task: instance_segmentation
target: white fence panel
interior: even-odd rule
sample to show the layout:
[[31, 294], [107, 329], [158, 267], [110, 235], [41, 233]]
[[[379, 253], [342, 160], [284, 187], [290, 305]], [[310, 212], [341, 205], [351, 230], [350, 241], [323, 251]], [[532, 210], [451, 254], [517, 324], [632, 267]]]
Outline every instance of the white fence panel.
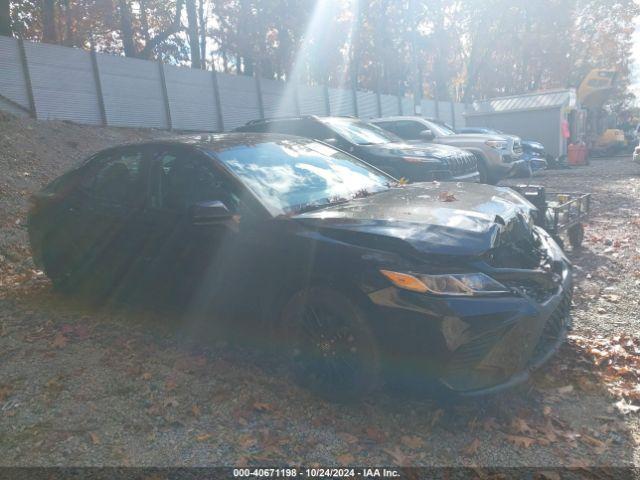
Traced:
[[375, 93], [373, 92], [357, 91], [358, 115], [360, 118], [367, 119], [378, 117], [377, 97]]
[[295, 96], [296, 95], [295, 88], [293, 83], [285, 83], [278, 81], [267, 79], [260, 80], [263, 104], [265, 118], [274, 117], [293, 116], [297, 115], [296, 101]]
[[328, 114], [326, 106], [325, 94], [325, 90], [323, 86], [318, 86], [298, 85], [298, 95], [300, 107], [300, 113], [304, 115], [326, 115]]
[[168, 128], [164, 98], [161, 85], [159, 63], [105, 54], [97, 54], [97, 60], [99, 67], [107, 119], [109, 125], [124, 126], [162, 128]]
[[402, 115], [408, 116], [412, 116], [415, 115], [415, 110], [414, 101], [413, 97], [402, 97]]
[[217, 116], [214, 85], [213, 73], [208, 71], [165, 65], [165, 76], [173, 129], [183, 130], [206, 131], [217, 131], [221, 129], [217, 124]]
[[451, 102], [443, 101], [438, 101], [439, 115], [439, 119], [449, 124], [453, 124], [452, 106]]
[[[166, 101], [162, 81], [161, 68], [157, 62], [141, 60], [106, 54], [96, 54], [107, 124], [116, 126], [175, 129], [201, 131], [218, 131], [223, 129], [217, 120], [222, 117], [225, 131], [261, 117], [261, 105], [265, 117], [313, 114], [318, 115], [356, 115], [353, 90], [319, 86], [295, 85], [267, 79], [260, 80], [260, 97], [256, 78], [220, 73], [216, 75], [221, 111], [217, 111], [214, 76], [213, 72], [167, 65], [163, 66], [166, 85]], [[90, 53], [79, 49], [31, 42], [24, 42], [25, 49], [38, 118], [65, 119], [87, 124], [101, 124], [102, 120], [98, 86]], [[18, 40], [0, 36], [0, 109], [23, 114], [30, 109], [27, 78], [24, 73]], [[376, 93], [368, 91], [357, 91], [355, 95], [358, 115], [365, 120], [380, 115], [411, 115], [414, 111], [413, 101], [411, 96], [399, 98], [394, 95], [380, 95], [380, 113]], [[465, 125], [464, 105], [440, 102], [438, 112], [440, 119], [459, 126]], [[421, 114], [426, 117], [436, 117], [435, 102], [424, 98], [421, 102]], [[170, 126], [167, 112], [167, 102], [171, 120]]]
[[454, 104], [455, 112], [455, 126], [456, 128], [460, 128], [466, 126], [465, 111], [466, 109], [464, 104], [460, 103], [456, 103]]
[[421, 116], [428, 118], [436, 118], [436, 112], [435, 101], [427, 99], [421, 99]]
[[331, 116], [332, 115], [337, 116], [351, 116], [355, 115], [353, 100], [353, 94], [351, 90], [335, 88], [328, 88], [329, 94]]
[[8, 37], [0, 36], [0, 95], [17, 104], [29, 109], [29, 102], [25, 77], [21, 63], [19, 49], [17, 40]]
[[248, 121], [260, 118], [260, 113], [255, 78], [247, 76], [239, 76], [221, 73], [217, 75], [225, 130], [231, 130], [248, 122]]
[[392, 116], [399, 115], [398, 102], [398, 97], [393, 95], [384, 94], [380, 95], [381, 103], [382, 116]]
[[64, 119], [86, 124], [100, 125], [102, 121], [99, 106], [95, 80], [90, 54], [82, 50], [54, 45], [25, 42], [25, 49], [36, 109], [37, 117], [41, 119]]

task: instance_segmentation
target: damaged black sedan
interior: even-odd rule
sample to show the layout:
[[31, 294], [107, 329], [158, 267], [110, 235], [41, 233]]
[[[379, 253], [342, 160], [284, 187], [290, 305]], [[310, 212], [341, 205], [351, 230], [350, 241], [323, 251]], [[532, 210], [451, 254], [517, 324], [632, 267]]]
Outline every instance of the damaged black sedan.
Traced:
[[144, 289], [159, 298], [176, 297], [211, 318], [227, 307], [250, 306], [261, 323], [254, 331], [257, 336], [268, 338], [275, 349], [288, 355], [297, 380], [314, 391], [332, 399], [356, 398], [366, 394], [385, 378], [400, 376], [429, 380], [459, 394], [488, 393], [525, 380], [529, 371], [550, 357], [563, 340], [568, 327], [572, 285], [570, 262], [549, 235], [532, 223], [534, 207], [511, 189], [466, 183], [421, 183], [403, 186], [379, 170], [343, 152], [313, 140], [269, 134], [227, 134], [116, 147], [97, 154], [35, 195], [29, 217], [29, 232], [34, 257], [57, 287], [69, 289], [97, 285], [110, 295]]

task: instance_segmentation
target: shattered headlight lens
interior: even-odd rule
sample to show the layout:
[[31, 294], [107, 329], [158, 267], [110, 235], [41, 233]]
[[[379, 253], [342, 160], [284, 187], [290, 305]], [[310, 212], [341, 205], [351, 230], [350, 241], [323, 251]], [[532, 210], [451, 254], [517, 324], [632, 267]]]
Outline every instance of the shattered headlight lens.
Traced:
[[484, 143], [488, 146], [496, 149], [503, 150], [507, 149], [508, 145], [508, 141], [496, 140], [489, 140]]
[[403, 289], [422, 293], [430, 293], [440, 295], [468, 296], [503, 293], [507, 293], [509, 289], [500, 283], [488, 276], [482, 273], [454, 274], [439, 275], [409, 274], [384, 270], [380, 272], [391, 281], [396, 286]]

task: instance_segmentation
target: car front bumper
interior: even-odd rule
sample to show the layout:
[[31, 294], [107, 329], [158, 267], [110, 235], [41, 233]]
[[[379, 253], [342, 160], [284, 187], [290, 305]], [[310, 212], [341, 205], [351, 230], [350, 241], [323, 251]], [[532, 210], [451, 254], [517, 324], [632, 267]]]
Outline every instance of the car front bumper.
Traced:
[[489, 148], [483, 152], [488, 161], [488, 165], [487, 166], [492, 176], [499, 179], [508, 177], [517, 173], [526, 167], [526, 160], [521, 156], [516, 157], [504, 151], [491, 148]]
[[449, 390], [465, 396], [490, 394], [526, 381], [532, 371], [547, 361], [561, 345], [570, 326], [570, 309], [572, 289], [571, 265], [562, 251], [545, 231], [539, 234], [551, 260], [558, 270], [558, 280], [553, 293], [540, 301], [522, 293], [497, 297], [439, 297], [411, 292], [392, 287], [374, 292], [369, 295], [375, 307], [373, 326], [381, 346], [387, 375], [403, 378], [414, 384], [429, 380], [442, 384]]

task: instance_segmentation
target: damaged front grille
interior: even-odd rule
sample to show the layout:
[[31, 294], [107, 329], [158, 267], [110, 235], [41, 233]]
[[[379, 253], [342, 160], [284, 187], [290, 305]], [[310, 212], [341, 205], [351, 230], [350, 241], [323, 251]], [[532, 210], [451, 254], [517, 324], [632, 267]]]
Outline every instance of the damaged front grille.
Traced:
[[543, 250], [541, 241], [532, 229], [523, 216], [519, 216], [516, 220], [512, 221], [503, 231], [496, 247], [488, 252], [485, 259], [488, 264], [496, 268], [509, 268], [532, 269], [539, 268], [546, 258], [546, 254]]
[[550, 258], [537, 233], [529, 228], [525, 231], [522, 227], [509, 229], [503, 236], [497, 247], [488, 252], [486, 259], [487, 263], [496, 269], [504, 269], [503, 271], [494, 273], [495, 278], [516, 293], [530, 298], [539, 303], [543, 303], [557, 293], [560, 287], [562, 275], [562, 266], [559, 262], [555, 262]]
[[534, 352], [531, 362], [532, 367], [542, 363], [547, 358], [549, 354], [553, 352], [563, 338], [570, 326], [570, 311], [572, 299], [571, 291], [566, 291], [563, 296], [562, 300], [547, 321], [536, 346]]

